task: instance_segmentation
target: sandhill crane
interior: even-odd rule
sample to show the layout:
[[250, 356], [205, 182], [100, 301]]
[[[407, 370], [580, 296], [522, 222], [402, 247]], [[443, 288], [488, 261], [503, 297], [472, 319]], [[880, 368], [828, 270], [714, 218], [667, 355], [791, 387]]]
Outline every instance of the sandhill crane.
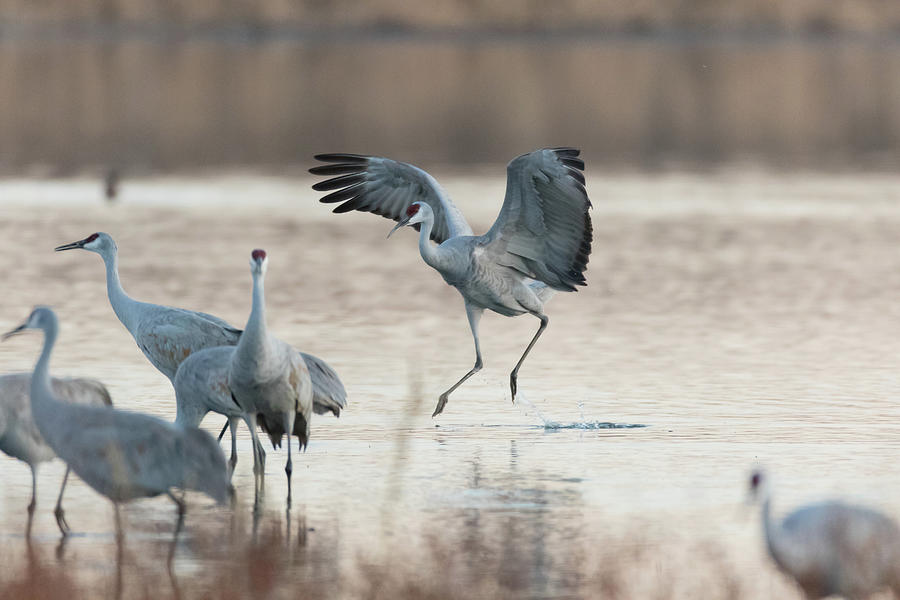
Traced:
[[[207, 412], [215, 412], [228, 417], [231, 431], [231, 456], [229, 462], [232, 473], [237, 462], [236, 437], [237, 422], [243, 417], [243, 410], [235, 401], [228, 386], [228, 372], [235, 347], [227, 346], [201, 350], [191, 355], [180, 365], [174, 381], [177, 409], [176, 423], [198, 427]], [[346, 393], [343, 385], [336, 373], [329, 365], [317, 357], [304, 353], [298, 353], [308, 368], [313, 390], [313, 411], [317, 414], [332, 412], [337, 418], [346, 404]], [[271, 423], [264, 415], [257, 415], [259, 426], [269, 434], [274, 447], [279, 447], [284, 433], [280, 422]], [[306, 423], [298, 418], [294, 426], [294, 434], [300, 437], [305, 435]], [[256, 450], [265, 466], [265, 450], [260, 446]]]
[[106, 268], [107, 291], [110, 304], [119, 320], [131, 334], [138, 346], [151, 363], [171, 381], [173, 381], [180, 363], [194, 352], [206, 348], [236, 344], [242, 332], [220, 318], [204, 313], [138, 301], [127, 295], [121, 285], [118, 272], [117, 245], [108, 233], [98, 232], [78, 241], [55, 247], [56, 251], [82, 249], [99, 254], [103, 260]]
[[185, 511], [185, 503], [171, 492], [172, 488], [199, 490], [222, 504], [233, 494], [228, 478], [224, 455], [215, 440], [202, 430], [174, 425], [152, 416], [104, 407], [90, 406], [62, 402], [52, 390], [49, 372], [49, 360], [58, 332], [58, 322], [55, 313], [49, 307], [36, 307], [22, 325], [3, 335], [4, 340], [27, 329], [38, 329], [44, 332], [44, 346], [33, 372], [30, 385], [31, 410], [34, 421], [43, 438], [56, 454], [89, 486], [112, 501], [115, 507], [117, 535], [122, 538], [119, 504], [133, 499], [167, 494], [177, 505], [179, 528]]
[[900, 531], [892, 519], [873, 510], [836, 501], [829, 501], [808, 505], [795, 510], [778, 523], [771, 517], [771, 499], [767, 478], [760, 470], [751, 475], [749, 483], [751, 498], [762, 502], [762, 520], [768, 551], [779, 568], [794, 579], [809, 600], [835, 595], [851, 598], [863, 598], [889, 587], [896, 596], [900, 598]]
[[[399, 222], [387, 237], [400, 227], [410, 225], [419, 230], [419, 251], [424, 261], [439, 272], [446, 282], [462, 294], [475, 345], [476, 359], [474, 367], [439, 397], [433, 417], [441, 413], [451, 393], [483, 366], [479, 342], [478, 325], [484, 310], [489, 309], [504, 316], [533, 315], [540, 320], [539, 328], [510, 374], [511, 397], [515, 403], [518, 369], [550, 321], [542, 308], [554, 291], [575, 291], [577, 285], [586, 285], [584, 274], [591, 249], [592, 226], [588, 210], [591, 206], [584, 185], [583, 162], [575, 148], [540, 149], [516, 158], [507, 166], [507, 188], [503, 206], [491, 229], [483, 236], [474, 236], [471, 228], [445, 192], [429, 174], [415, 166], [380, 157], [346, 154], [322, 154], [314, 157], [328, 164], [309, 169], [315, 175], [337, 176], [313, 185], [316, 191], [336, 190], [320, 199], [324, 203], [343, 202], [333, 210], [340, 213], [356, 210], [376, 213]], [[439, 244], [432, 247], [429, 238]]]
[[[40, 435], [31, 414], [30, 393], [31, 373], [14, 373], [0, 376], [0, 451], [24, 462], [30, 466], [32, 474], [32, 495], [28, 510], [26, 535], [30, 534], [37, 498], [37, 473], [40, 464], [51, 460], [57, 456]], [[93, 379], [75, 378], [54, 378], [50, 379], [53, 392], [65, 402], [99, 406], [111, 406], [111, 397], [103, 384]], [[64, 537], [70, 531], [61, 505], [69, 473], [67, 467], [54, 512], [58, 526]]]
[[[180, 363], [194, 353], [207, 348], [236, 345], [241, 334], [241, 330], [210, 314], [137, 301], [127, 295], [121, 285], [118, 272], [117, 246], [109, 233], [97, 232], [82, 240], [59, 246], [56, 251], [82, 249], [99, 254], [103, 260], [106, 268], [107, 290], [109, 301], [115, 313], [149, 361], [175, 385], [175, 377]], [[345, 404], [345, 396], [341, 385], [340, 393], [336, 393], [332, 377], [324, 371], [320, 373], [313, 369], [314, 386], [317, 380], [322, 383], [315, 387], [324, 389], [328, 393], [316, 394], [316, 412], [333, 412], [337, 417]], [[197, 409], [205, 404], [210, 406], [209, 410], [220, 413], [216, 406], [227, 406], [233, 402], [212, 398], [208, 402], [198, 401]], [[219, 440], [230, 425], [234, 425], [236, 421], [230, 420], [223, 429]], [[236, 431], [232, 428], [233, 448]]]
[[[245, 328], [231, 358], [228, 376], [228, 384], [236, 402], [242, 409], [253, 439], [257, 500], [262, 470], [263, 457], [259, 456], [257, 450], [260, 446], [256, 429], [258, 415], [265, 419], [271, 436], [279, 424], [282, 432], [294, 432], [298, 437], [300, 448], [305, 448], [309, 440], [310, 420], [313, 410], [313, 388], [306, 362], [291, 346], [268, 334], [265, 316], [264, 279], [267, 268], [267, 256], [264, 250], [252, 250], [250, 263], [252, 279], [252, 308]], [[288, 433], [286, 471], [288, 486], [287, 507], [291, 506], [291, 484], [292, 464], [290, 436]]]

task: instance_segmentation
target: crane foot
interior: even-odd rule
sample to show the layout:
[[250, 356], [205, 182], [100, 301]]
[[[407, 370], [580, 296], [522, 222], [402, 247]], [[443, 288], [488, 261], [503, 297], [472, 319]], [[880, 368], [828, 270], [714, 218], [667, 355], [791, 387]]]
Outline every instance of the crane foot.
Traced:
[[70, 533], [70, 527], [65, 519], [65, 515], [64, 511], [61, 506], [57, 506], [54, 512], [58, 526], [64, 538], [66, 536]]
[[442, 413], [443, 410], [448, 401], [448, 397], [446, 394], [442, 394], [439, 398], [437, 405], [432, 415], [433, 418]]

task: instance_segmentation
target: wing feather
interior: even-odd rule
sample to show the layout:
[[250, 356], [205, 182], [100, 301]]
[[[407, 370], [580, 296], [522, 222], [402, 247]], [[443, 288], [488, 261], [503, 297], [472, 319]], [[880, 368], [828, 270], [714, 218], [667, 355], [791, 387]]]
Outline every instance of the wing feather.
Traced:
[[320, 358], [306, 353], [300, 353], [308, 368], [313, 388], [313, 409], [316, 414], [323, 414], [330, 411], [338, 418], [341, 410], [346, 407], [347, 401], [346, 391], [339, 377], [332, 367]]
[[327, 163], [310, 169], [311, 174], [335, 177], [313, 184], [313, 190], [332, 192], [319, 199], [324, 203], [344, 202], [333, 209], [334, 213], [343, 213], [355, 210], [377, 214], [398, 222], [403, 217], [408, 206], [417, 201], [429, 203], [435, 215], [435, 225], [430, 238], [438, 243], [460, 235], [472, 235], [472, 230], [460, 212], [434, 178], [424, 171], [412, 165], [380, 157], [351, 154], [321, 154], [314, 157], [318, 160]]
[[498, 262], [560, 291], [574, 291], [576, 285], [587, 285], [584, 275], [591, 250], [592, 226], [588, 210], [591, 206], [584, 186], [583, 161], [578, 158], [580, 151], [573, 148], [554, 148], [540, 150], [515, 158], [507, 167], [507, 189], [503, 206], [493, 227], [478, 241]]

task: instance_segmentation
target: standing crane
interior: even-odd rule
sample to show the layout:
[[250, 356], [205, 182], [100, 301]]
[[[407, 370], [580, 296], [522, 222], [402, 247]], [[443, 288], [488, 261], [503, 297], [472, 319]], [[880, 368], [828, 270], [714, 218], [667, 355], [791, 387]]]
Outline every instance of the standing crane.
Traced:
[[[234, 345], [205, 349], [194, 353], [179, 366], [174, 382], [177, 410], [175, 423], [197, 427], [208, 412], [215, 412], [228, 417], [231, 431], [231, 455], [229, 463], [232, 474], [237, 462], [236, 435], [237, 423], [243, 416], [243, 410], [235, 401], [228, 386], [228, 372], [235, 349]], [[346, 405], [346, 391], [336, 372], [324, 361], [314, 356], [299, 352], [300, 359], [304, 361], [309, 371], [313, 389], [313, 411], [317, 414], [332, 412], [336, 418]], [[284, 433], [280, 422], [271, 422], [262, 414], [256, 416], [262, 429], [268, 433], [275, 447], [279, 447]], [[297, 418], [294, 425], [294, 434], [300, 437], [306, 435], [306, 423]], [[260, 455], [263, 468], [265, 464], [265, 452], [261, 445], [254, 450]]]
[[122, 533], [119, 504], [138, 498], [167, 494], [177, 506], [179, 528], [185, 511], [185, 503], [171, 492], [172, 488], [191, 489], [205, 493], [221, 504], [234, 494], [228, 478], [224, 455], [216, 442], [207, 432], [194, 428], [177, 426], [152, 416], [105, 407], [89, 406], [64, 402], [54, 393], [49, 372], [49, 361], [58, 333], [58, 322], [55, 313], [49, 307], [36, 307], [22, 325], [3, 335], [3, 340], [28, 329], [38, 329], [44, 332], [44, 345], [31, 377], [30, 388], [31, 410], [34, 421], [42, 437], [58, 456], [89, 486], [112, 501], [115, 508], [117, 536], [121, 539]]
[[508, 317], [529, 313], [540, 320], [539, 328], [510, 374], [510, 392], [515, 403], [518, 370], [550, 321], [542, 307], [555, 291], [577, 291], [575, 286], [586, 285], [584, 274], [591, 249], [592, 227], [588, 210], [591, 206], [584, 185], [584, 163], [579, 157], [580, 151], [573, 148], [541, 149], [515, 158], [508, 164], [506, 195], [498, 217], [488, 232], [477, 237], [446, 193], [428, 173], [412, 165], [380, 157], [349, 154], [318, 154], [315, 158], [327, 164], [309, 169], [312, 174], [334, 176], [313, 186], [316, 191], [333, 191], [320, 200], [325, 203], [343, 202], [332, 211], [341, 214], [353, 210], [372, 212], [399, 222], [387, 236], [403, 226], [414, 226], [419, 232], [419, 249], [422, 259], [462, 294], [475, 345], [476, 359], [474, 367], [440, 396], [433, 417], [442, 412], [452, 392], [483, 367], [478, 329], [485, 308]]
[[150, 362], [172, 382], [181, 362], [194, 352], [206, 348], [236, 344], [241, 334], [241, 330], [210, 314], [138, 301], [130, 297], [123, 289], [119, 279], [117, 249], [115, 242], [107, 233], [99, 232], [78, 241], [55, 247], [56, 251], [83, 249], [100, 255], [105, 263], [108, 299], [117, 317], [133, 337], [138, 346]]
[[[109, 301], [115, 313], [149, 361], [172, 382], [174, 388], [178, 367], [186, 358], [203, 349], [236, 345], [241, 335], [241, 330], [210, 314], [138, 301], [126, 294], [119, 280], [117, 246], [109, 233], [97, 232], [81, 240], [58, 246], [55, 251], [82, 249], [101, 255], [106, 269], [107, 290]], [[346, 404], [346, 395], [336, 375], [327, 364], [314, 357], [309, 357], [325, 366], [311, 371], [315, 387], [324, 392], [316, 395], [316, 412], [331, 412], [337, 417]], [[212, 412], [221, 412], [217, 407], [225, 407], [231, 412], [233, 403], [229, 394], [223, 398], [205, 398], [197, 395], [196, 406], [188, 409], [194, 412], [206, 404]], [[218, 438], [231, 426], [233, 453], [236, 443], [236, 419], [229, 419]], [[232, 453], [232, 464], [236, 463], [236, 454]], [[183, 399], [195, 396], [182, 394]], [[222, 412], [227, 417], [231, 416], [230, 412]]]
[[828, 501], [804, 506], [795, 510], [779, 522], [772, 518], [770, 489], [765, 474], [758, 470], [751, 475], [749, 485], [751, 500], [762, 502], [762, 522], [769, 554], [780, 569], [795, 580], [809, 600], [835, 595], [853, 599], [867, 597], [881, 590], [890, 589], [900, 599], [900, 530], [892, 519], [871, 509], [847, 504], [837, 501]]
[[[39, 465], [56, 457], [54, 451], [42, 438], [32, 418], [30, 399], [31, 373], [14, 373], [0, 376], [0, 451], [29, 464], [32, 474], [32, 497], [27, 509], [28, 513], [26, 535], [30, 535], [37, 496], [37, 474]], [[98, 406], [112, 406], [111, 398], [105, 386], [97, 380], [80, 378], [54, 378], [50, 380], [53, 392], [65, 402]], [[69, 473], [67, 467], [54, 512], [57, 524], [64, 537], [70, 529], [65, 519], [62, 501]]]
[[258, 415], [265, 419], [271, 437], [279, 432], [287, 432], [287, 460], [285, 469], [288, 486], [287, 507], [291, 506], [291, 484], [292, 464], [290, 431], [297, 435], [300, 447], [304, 449], [308, 443], [311, 417], [313, 410], [313, 387], [307, 365], [301, 356], [291, 346], [269, 334], [267, 330], [265, 312], [264, 280], [267, 267], [267, 255], [263, 249], [252, 250], [250, 263], [252, 279], [252, 307], [245, 329], [232, 355], [228, 373], [228, 385], [236, 402], [244, 410], [244, 416], [253, 437], [255, 486], [258, 497], [264, 457], [258, 454], [259, 443], [256, 428]]

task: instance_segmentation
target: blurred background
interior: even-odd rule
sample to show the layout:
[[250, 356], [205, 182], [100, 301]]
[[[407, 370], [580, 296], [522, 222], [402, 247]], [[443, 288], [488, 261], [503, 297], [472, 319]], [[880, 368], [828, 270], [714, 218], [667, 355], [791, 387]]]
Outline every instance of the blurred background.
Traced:
[[[777, 514], [811, 500], [839, 496], [900, 516], [900, 402], [896, 355], [900, 353], [900, 3], [896, 0], [432, 0], [0, 0], [0, 256], [0, 324], [11, 329], [38, 303], [56, 306], [63, 324], [53, 373], [96, 377], [107, 383], [117, 406], [173, 419], [176, 407], [170, 383], [149, 365], [109, 307], [98, 257], [51, 250], [100, 230], [112, 233], [120, 248], [123, 286], [137, 299], [210, 312], [238, 326], [246, 322], [250, 298], [247, 253], [262, 246], [272, 257], [267, 279], [268, 325], [280, 338], [330, 362], [345, 383], [351, 402], [339, 419], [316, 417], [310, 450], [298, 458], [293, 516], [285, 515], [284, 451], [269, 451], [266, 514], [249, 521], [253, 493], [249, 434], [241, 428], [235, 484], [242, 504], [230, 514], [192, 497], [186, 532], [173, 548], [175, 569], [165, 569], [173, 515], [168, 498], [137, 502], [126, 511], [127, 553], [115, 541], [111, 508], [76, 477], [66, 492], [66, 509], [77, 532], [65, 551], [49, 508], [64, 468], [58, 462], [42, 471], [34, 544], [18, 544], [33, 484], [27, 467], [0, 456], [0, 598], [97, 599], [125, 582], [124, 599], [142, 599], [170, 578], [175, 599], [180, 575], [189, 597], [295, 598], [302, 588], [312, 597], [413, 598], [785, 599], [801, 597], [766, 555], [758, 513], [742, 507], [749, 468], [763, 464], [779, 480]], [[437, 396], [472, 365], [472, 343], [459, 296], [420, 260], [412, 230], [384, 239], [393, 224], [369, 214], [332, 215], [311, 188], [313, 153], [354, 152], [391, 156], [431, 169], [479, 233], [488, 230], [504, 195], [506, 161], [540, 146], [578, 146], [586, 162], [595, 236], [586, 289], [553, 300], [552, 323], [523, 367], [516, 404], [507, 396], [509, 371], [535, 330], [535, 319], [487, 316], [480, 327], [486, 367], [461, 388], [439, 420], [429, 417]], [[40, 340], [34, 336], [0, 345], [2, 372], [32, 369]], [[223, 419], [210, 414], [203, 427], [216, 434]]]
[[306, 169], [313, 153], [331, 151], [377, 153], [429, 165], [497, 163], [542, 145], [581, 146], [592, 168], [655, 170], [757, 165], [781, 169], [895, 169], [900, 157], [900, 3], [889, 0], [786, 0], [714, 2], [707, 0], [577, 0], [497, 2], [485, 0], [439, 0], [422, 4], [387, 0], [195, 0], [183, 2], [127, 0], [0, 0], [0, 174], [64, 176], [114, 168], [126, 175], [236, 169], [275, 171]]

